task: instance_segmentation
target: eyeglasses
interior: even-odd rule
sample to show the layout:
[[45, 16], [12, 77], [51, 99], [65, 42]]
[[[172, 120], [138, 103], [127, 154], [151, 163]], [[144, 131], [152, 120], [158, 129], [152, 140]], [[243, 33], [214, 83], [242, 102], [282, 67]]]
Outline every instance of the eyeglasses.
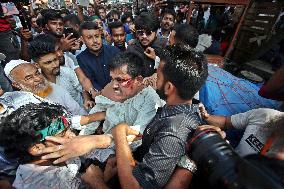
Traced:
[[112, 81], [114, 81], [114, 80], [118, 82], [121, 86], [126, 87], [127, 87], [132, 83], [130, 82], [134, 79], [133, 78], [125, 79], [117, 77], [118, 78], [112, 78]]
[[146, 36], [150, 36], [152, 33], [152, 31], [138, 30], [136, 30], [136, 35], [139, 36], [144, 36], [142, 35], [146, 34]]

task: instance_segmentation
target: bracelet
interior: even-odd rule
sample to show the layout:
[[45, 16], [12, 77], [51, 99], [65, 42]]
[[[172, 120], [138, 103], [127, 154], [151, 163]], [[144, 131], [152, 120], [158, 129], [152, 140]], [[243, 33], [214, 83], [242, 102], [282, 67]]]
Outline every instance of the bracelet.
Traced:
[[184, 168], [188, 170], [192, 173], [195, 173], [197, 171], [197, 167], [194, 161], [190, 159], [185, 155], [184, 156], [183, 155], [177, 165], [179, 167]]
[[100, 92], [98, 90], [92, 87], [91, 87], [88, 92], [91, 96], [93, 91], [98, 92]]

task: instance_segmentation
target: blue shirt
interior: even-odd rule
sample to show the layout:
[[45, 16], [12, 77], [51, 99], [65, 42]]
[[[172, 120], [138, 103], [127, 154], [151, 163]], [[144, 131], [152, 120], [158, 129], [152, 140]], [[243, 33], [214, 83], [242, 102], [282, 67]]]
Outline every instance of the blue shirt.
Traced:
[[87, 77], [89, 78], [92, 83], [94, 88], [98, 90], [102, 90], [110, 81], [110, 76], [109, 63], [116, 54], [121, 51], [117, 48], [112, 46], [107, 45], [103, 45], [101, 51], [98, 56], [90, 52], [88, 48], [86, 49], [76, 57], [78, 61], [78, 63], [80, 67], [86, 76]]

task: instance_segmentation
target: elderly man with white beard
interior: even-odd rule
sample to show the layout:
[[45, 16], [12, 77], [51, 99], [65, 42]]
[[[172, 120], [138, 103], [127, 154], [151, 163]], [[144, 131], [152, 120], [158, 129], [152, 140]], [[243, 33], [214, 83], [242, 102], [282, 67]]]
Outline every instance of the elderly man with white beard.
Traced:
[[[12, 82], [13, 86], [21, 91], [30, 92], [37, 96], [42, 98], [45, 100], [55, 103], [57, 103], [65, 107], [70, 112], [74, 115], [83, 115], [88, 113], [82, 108], [79, 105], [70, 95], [65, 89], [55, 84], [48, 82], [44, 77], [40, 71], [35, 65], [30, 63], [23, 60], [12, 60], [5, 66], [4, 71], [6, 75]], [[9, 93], [4, 96], [9, 97]], [[24, 103], [30, 103], [28, 102], [21, 102]]]

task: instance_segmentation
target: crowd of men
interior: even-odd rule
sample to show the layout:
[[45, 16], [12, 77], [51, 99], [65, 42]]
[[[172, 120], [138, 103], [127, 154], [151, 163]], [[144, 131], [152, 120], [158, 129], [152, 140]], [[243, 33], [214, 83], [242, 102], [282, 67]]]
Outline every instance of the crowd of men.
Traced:
[[[199, 165], [189, 155], [186, 147], [196, 130], [211, 129], [212, 132], [217, 132], [224, 138], [224, 130], [243, 130], [235, 150], [240, 157], [253, 154], [261, 154], [276, 163], [284, 161], [284, 114], [280, 109], [276, 110], [262, 107], [226, 117], [207, 112], [205, 107], [198, 100], [198, 93], [205, 84], [211, 69], [204, 52], [222, 55], [221, 42], [216, 36], [229, 24], [228, 17], [233, 14], [233, 8], [221, 9], [204, 7], [203, 27], [197, 20], [193, 13], [191, 24], [184, 20], [188, 6], [177, 4], [170, 6], [163, 2], [154, 3], [139, 11], [134, 11], [133, 6], [106, 6], [102, 3], [96, 2], [85, 7], [76, 4], [56, 10], [48, 7], [33, 9], [31, 5], [28, 9], [18, 6], [18, 13], [12, 13], [0, 7], [0, 30], [0, 90], [0, 188], [89, 188], [96, 189], [119, 188], [188, 188], [192, 180], [198, 180]], [[282, 67], [261, 90], [260, 95], [270, 98], [272, 93], [283, 98], [284, 81], [281, 75]], [[278, 169], [279, 177], [283, 180], [283, 169]], [[207, 33], [206, 38], [200, 37], [202, 33]], [[278, 88], [272, 86], [275, 82], [279, 83]]]

